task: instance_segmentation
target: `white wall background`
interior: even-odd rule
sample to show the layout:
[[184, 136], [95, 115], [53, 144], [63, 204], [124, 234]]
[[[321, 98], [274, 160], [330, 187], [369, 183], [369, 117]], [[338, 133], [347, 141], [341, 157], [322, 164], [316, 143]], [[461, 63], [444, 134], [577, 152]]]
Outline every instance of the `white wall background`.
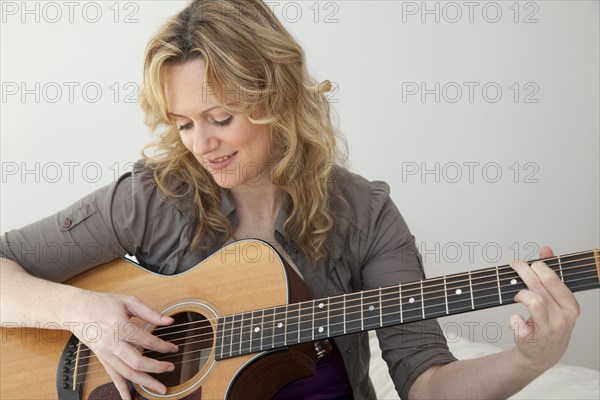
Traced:
[[[310, 69], [318, 80], [330, 79], [338, 89], [330, 96], [349, 142], [351, 169], [367, 177], [390, 182], [394, 199], [417, 238], [430, 277], [506, 263], [515, 258], [535, 258], [538, 247], [550, 243], [558, 255], [600, 246], [599, 183], [599, 1], [473, 2], [416, 2], [364, 1], [324, 1], [268, 2], [305, 48]], [[181, 1], [82, 1], [68, 2], [2, 1], [0, 56], [2, 95], [0, 120], [2, 178], [0, 229], [4, 232], [47, 216], [126, 171], [150, 138], [134, 95], [141, 79], [143, 51], [148, 40], [165, 19], [186, 5]], [[515, 312], [526, 314], [525, 307], [514, 305], [439, 320], [447, 334], [508, 347], [514, 343], [508, 317]], [[599, 291], [576, 293], [583, 309], [563, 362], [600, 369]]]

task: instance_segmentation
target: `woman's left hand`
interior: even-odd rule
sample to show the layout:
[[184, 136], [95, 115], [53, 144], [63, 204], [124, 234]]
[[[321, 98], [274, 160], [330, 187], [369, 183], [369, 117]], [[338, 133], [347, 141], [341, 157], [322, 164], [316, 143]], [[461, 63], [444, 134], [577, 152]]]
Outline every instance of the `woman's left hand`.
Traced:
[[[543, 372], [558, 362], [566, 350], [576, 320], [580, 313], [580, 307], [574, 295], [560, 279], [554, 271], [541, 261], [534, 262], [531, 266], [524, 262], [518, 260], [511, 263], [511, 267], [516, 271], [527, 286], [527, 289], [520, 290], [515, 297], [516, 302], [524, 304], [531, 315], [527, 320], [517, 314], [512, 316], [510, 322], [515, 335], [517, 357], [526, 367]], [[540, 258], [553, 257], [553, 251], [548, 247], [543, 247], [540, 251]]]

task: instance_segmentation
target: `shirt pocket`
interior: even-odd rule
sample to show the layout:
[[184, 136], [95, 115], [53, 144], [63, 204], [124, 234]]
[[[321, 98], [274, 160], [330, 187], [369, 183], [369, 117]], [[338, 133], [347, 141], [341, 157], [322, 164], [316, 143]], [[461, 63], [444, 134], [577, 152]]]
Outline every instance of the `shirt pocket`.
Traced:
[[68, 231], [79, 224], [83, 221], [97, 212], [96, 206], [94, 202], [89, 202], [80, 207], [71, 211], [66, 217], [62, 218], [60, 230], [64, 231]]

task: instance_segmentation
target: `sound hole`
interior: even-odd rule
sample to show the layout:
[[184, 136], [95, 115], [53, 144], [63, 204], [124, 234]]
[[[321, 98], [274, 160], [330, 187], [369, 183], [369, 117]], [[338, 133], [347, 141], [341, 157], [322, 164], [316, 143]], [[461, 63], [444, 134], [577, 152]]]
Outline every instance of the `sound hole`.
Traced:
[[207, 362], [212, 349], [213, 341], [213, 333], [212, 326], [203, 315], [191, 312], [184, 312], [170, 316], [175, 320], [173, 324], [167, 327], [159, 327], [152, 333], [162, 339], [173, 343], [179, 346], [179, 352], [165, 354], [152, 351], [145, 351], [144, 355], [148, 357], [174, 363], [175, 367], [175, 371], [159, 374], [150, 374], [168, 387], [176, 386], [185, 382], [192, 378], [198, 371], [202, 369]]

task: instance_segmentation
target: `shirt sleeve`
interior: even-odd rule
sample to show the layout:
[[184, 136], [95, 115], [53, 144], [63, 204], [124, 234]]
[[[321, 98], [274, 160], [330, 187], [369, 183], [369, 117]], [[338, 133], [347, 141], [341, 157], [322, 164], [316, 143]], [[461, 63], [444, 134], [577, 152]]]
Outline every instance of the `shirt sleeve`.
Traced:
[[[372, 182], [371, 187], [371, 197], [369, 207], [370, 219], [368, 226], [362, 227], [368, 231], [362, 242], [361, 250], [362, 280], [364, 290], [388, 286], [404, 282], [420, 280], [425, 278], [422, 262], [415, 244], [415, 240], [402, 216], [389, 196], [389, 186], [382, 182]], [[449, 350], [444, 336], [436, 319], [417, 322], [380, 329], [376, 331], [383, 357], [387, 364], [396, 388], [401, 398], [408, 398], [408, 392], [418, 376], [433, 365], [457, 361]]]
[[149, 169], [144, 167], [143, 160], [134, 165], [133, 172], [124, 174], [118, 181], [97, 190], [55, 214], [19, 229], [12, 230], [0, 237], [0, 256], [15, 261], [32, 275], [51, 281], [62, 282], [93, 267], [126, 255], [135, 255], [144, 267], [159, 272], [174, 273], [190, 241], [186, 229], [190, 219], [160, 194]]

